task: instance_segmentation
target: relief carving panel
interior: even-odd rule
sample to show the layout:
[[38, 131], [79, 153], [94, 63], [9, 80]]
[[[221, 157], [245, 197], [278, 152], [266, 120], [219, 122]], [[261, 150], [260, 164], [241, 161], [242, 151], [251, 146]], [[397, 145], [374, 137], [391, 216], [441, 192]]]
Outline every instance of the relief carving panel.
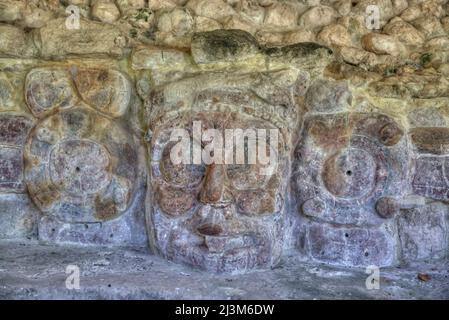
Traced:
[[394, 231], [394, 221], [400, 210], [401, 197], [406, 195], [408, 187], [408, 171], [410, 162], [406, 135], [403, 128], [391, 117], [376, 113], [346, 113], [332, 114], [313, 114], [306, 117], [301, 141], [297, 148], [292, 182], [298, 206], [298, 214], [302, 216], [297, 228], [297, 247], [315, 260], [347, 265], [390, 265], [396, 262], [396, 245], [397, 237]]
[[[63, 19], [57, 19], [26, 35], [18, 27], [2, 26], [8, 37], [22, 43], [23, 61], [17, 52], [7, 59], [0, 57], [0, 207], [4, 212], [0, 222], [0, 238], [35, 237], [45, 243], [68, 243], [98, 245], [146, 246], [149, 241], [152, 251], [170, 260], [213, 272], [241, 272], [278, 266], [284, 252], [291, 249], [299, 256], [318, 262], [348, 266], [386, 266], [447, 257], [449, 226], [446, 202], [449, 198], [449, 132], [444, 90], [439, 90], [436, 97], [415, 88], [412, 81], [403, 90], [414, 93], [401, 102], [397, 97], [396, 82], [409, 76], [392, 77], [382, 83], [381, 76], [344, 63], [329, 48], [310, 42], [273, 47], [263, 46], [250, 34], [241, 30], [219, 30], [193, 33], [188, 48], [170, 48], [141, 44], [127, 52], [122, 32], [109, 25], [81, 20], [82, 26], [95, 31], [93, 48], [83, 42], [84, 32], [73, 30], [68, 33], [66, 42], [56, 43], [49, 38], [65, 39], [66, 34], [53, 27], [62, 25]], [[244, 162], [236, 161], [240, 151]], [[436, 105], [426, 108], [437, 97]]]
[[23, 172], [29, 196], [41, 212], [38, 228], [40, 240], [47, 242], [98, 244], [142, 245], [145, 241], [142, 208], [143, 187], [144, 180], [141, 144], [134, 130], [125, 120], [130, 118], [128, 111], [133, 93], [130, 82], [126, 76], [117, 70], [111, 69], [63, 64], [59, 67], [39, 67], [31, 69], [25, 76], [25, 101], [32, 114], [38, 119], [26, 138], [23, 156], [15, 158], [24, 164]]
[[[194, 61], [207, 70], [211, 68], [225, 68], [219, 72], [208, 71], [159, 85], [148, 94], [146, 108], [149, 126], [149, 187], [147, 193], [147, 218], [153, 248], [163, 256], [173, 261], [186, 263], [199, 268], [216, 272], [239, 272], [275, 266], [279, 262], [286, 237], [285, 218], [287, 207], [292, 145], [301, 114], [298, 102], [305, 92], [312, 72], [296, 68], [292, 60], [304, 60], [315, 52], [320, 59], [327, 59], [329, 52], [325, 47], [306, 45], [269, 52], [256, 46], [254, 39], [244, 32], [231, 30], [197, 34], [192, 43]], [[224, 138], [214, 150], [213, 163], [203, 159], [196, 163], [173, 164], [172, 153], [176, 148], [177, 141], [171, 138], [173, 129], [185, 129], [191, 149], [206, 152], [218, 141], [207, 136], [207, 130], [213, 129]], [[273, 70], [239, 70], [225, 64], [240, 59], [273, 60]], [[262, 150], [251, 149], [251, 144], [256, 145], [267, 142], [263, 151], [278, 160], [269, 175], [263, 172], [267, 165], [257, 161], [249, 163], [248, 159], [252, 156], [257, 159]], [[257, 133], [247, 139], [227, 139], [225, 133], [230, 130], [233, 135], [238, 130]], [[244, 142], [245, 161], [238, 163], [233, 159], [239, 141]], [[259, 134], [273, 131], [279, 134], [279, 138]], [[217, 162], [217, 151], [229, 162]], [[226, 148], [225, 141], [234, 141], [236, 145]], [[144, 61], [133, 61], [140, 66], [145, 65]], [[138, 59], [144, 59], [144, 54], [140, 50]], [[214, 45], [220, 49], [216, 52], [211, 50]], [[154, 52], [148, 52], [149, 58], [153, 59]]]

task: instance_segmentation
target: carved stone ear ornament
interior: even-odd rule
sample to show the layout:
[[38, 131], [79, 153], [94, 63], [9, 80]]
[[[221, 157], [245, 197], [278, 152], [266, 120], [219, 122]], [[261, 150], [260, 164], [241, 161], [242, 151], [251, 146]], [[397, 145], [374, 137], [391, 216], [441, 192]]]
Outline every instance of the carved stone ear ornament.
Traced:
[[39, 224], [39, 236], [41, 240], [52, 242], [67, 242], [93, 244], [108, 244], [122, 241], [130, 243], [132, 230], [130, 214], [131, 208], [141, 185], [139, 174], [142, 165], [139, 154], [139, 142], [130, 130], [120, 120], [126, 113], [130, 104], [132, 91], [130, 81], [121, 72], [110, 69], [72, 67], [34, 68], [26, 75], [25, 92], [27, 105], [38, 120], [31, 132], [24, 149], [24, 177], [30, 197], [43, 214]]

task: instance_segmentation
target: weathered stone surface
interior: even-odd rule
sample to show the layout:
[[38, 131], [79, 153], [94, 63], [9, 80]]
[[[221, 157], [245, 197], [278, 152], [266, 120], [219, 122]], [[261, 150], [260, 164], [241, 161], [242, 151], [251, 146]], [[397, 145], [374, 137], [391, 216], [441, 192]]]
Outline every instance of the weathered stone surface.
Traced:
[[11, 82], [7, 77], [2, 74], [0, 74], [0, 107], [2, 111], [7, 110], [14, 107], [14, 90], [13, 86]]
[[446, 127], [447, 122], [441, 111], [437, 108], [427, 108], [418, 108], [410, 111], [407, 118], [409, 123], [411, 127]]
[[359, 48], [351, 47], [342, 47], [339, 51], [344, 61], [354, 65], [359, 65], [364, 67], [368, 66], [371, 67], [378, 64], [377, 57], [374, 53], [363, 50]]
[[428, 38], [431, 38], [439, 36], [444, 36], [445, 34], [444, 30], [438, 18], [431, 16], [424, 16], [426, 17], [421, 17], [412, 21], [411, 23]]
[[[292, 252], [286, 254], [281, 268], [249, 273], [244, 275], [214, 274], [203, 272], [165, 261], [145, 250], [133, 248], [94, 248], [75, 246], [57, 246], [51, 245], [41, 246], [34, 243], [4, 241], [0, 242], [0, 257], [2, 264], [0, 299], [108, 299], [199, 299], [239, 300], [254, 299], [361, 299], [365, 300], [380, 299], [449, 299], [448, 263], [443, 261], [429, 265], [424, 263], [406, 268], [381, 268], [380, 290], [366, 290], [366, 280], [368, 276], [365, 268], [343, 268], [305, 262]], [[65, 283], [67, 263], [75, 261], [81, 269], [80, 290], [67, 290]], [[431, 281], [424, 283], [417, 278], [417, 274], [424, 271], [431, 277]]]
[[337, 24], [333, 24], [335, 25], [330, 25], [323, 28], [317, 37], [318, 40], [326, 45], [331, 47], [336, 46], [351, 46], [352, 41], [349, 33], [344, 26]]
[[187, 4], [186, 3], [186, 8], [192, 10], [196, 15], [205, 17], [219, 20], [227, 16], [234, 14], [233, 8], [223, 0], [189, 0]]
[[239, 16], [230, 16], [223, 21], [223, 28], [226, 29], [237, 29], [245, 31], [252, 34], [256, 33], [257, 27], [247, 20], [246, 19]]
[[32, 122], [29, 117], [21, 116], [16, 116], [4, 114], [0, 114], [0, 193], [20, 192], [18, 193], [25, 192], [25, 186], [23, 180], [23, 174], [22, 147], [31, 128]]
[[270, 62], [275, 63], [284, 63], [287, 61], [293, 65], [309, 73], [313, 79], [322, 75], [323, 71], [334, 59], [333, 51], [329, 48], [315, 43], [305, 42], [282, 47], [272, 47], [264, 50], [265, 54], [268, 55]]
[[[211, 31], [223, 28], [222, 24], [217, 21], [214, 19], [198, 16], [196, 17], [195, 18], [195, 32], [204, 32]], [[230, 19], [234, 16], [232, 16], [228, 18]]]
[[404, 211], [399, 218], [398, 224], [400, 243], [401, 241], [402, 258], [404, 262], [410, 263], [426, 259], [439, 259], [447, 257], [448, 251], [448, 235], [449, 223], [447, 207], [441, 203], [434, 203], [424, 207]]
[[96, 55], [113, 56], [117, 57], [123, 55], [123, 48], [126, 44], [126, 40], [121, 31], [110, 25], [80, 19], [80, 29], [68, 29], [66, 25], [66, 19], [57, 19], [50, 22], [44, 27], [39, 29], [36, 33], [34, 38], [40, 49], [40, 53], [43, 57], [50, 58], [56, 58], [67, 55], [74, 55], [89, 56]]
[[182, 69], [190, 63], [190, 56], [186, 52], [169, 48], [163, 49], [156, 47], [142, 47], [135, 50], [132, 56], [132, 65], [133, 69], [138, 70], [146, 70], [144, 69], [155, 70], [160, 68], [175, 69]]
[[120, 12], [116, 5], [112, 2], [110, 2], [106, 0], [96, 0], [92, 6], [92, 16], [102, 22], [108, 23], [112, 23], [119, 19], [120, 17]]
[[401, 43], [394, 38], [390, 36], [376, 33], [371, 33], [364, 36], [362, 40], [363, 47], [367, 50], [373, 52], [377, 54], [389, 54], [395, 56], [405, 55], [405, 49]]
[[415, 172], [412, 183], [413, 190], [416, 194], [439, 200], [445, 200], [449, 199], [449, 189], [446, 181], [447, 159], [446, 157], [422, 156], [415, 160]]
[[352, 95], [346, 83], [326, 80], [319, 80], [312, 84], [305, 97], [305, 105], [308, 110], [314, 112], [323, 112], [327, 113], [331, 112], [342, 111], [351, 106], [352, 102]]
[[60, 244], [64, 245], [69, 244], [86, 245], [132, 247], [145, 247], [149, 244], [145, 228], [144, 211], [142, 204], [143, 191], [137, 197], [137, 201], [134, 201], [131, 208], [131, 214], [123, 215], [116, 219], [99, 222], [77, 222], [75, 223], [65, 222], [51, 216], [43, 216], [38, 222], [38, 233], [40, 242], [47, 244]]
[[400, 14], [405, 10], [408, 8], [408, 1], [406, 0], [391, 0], [395, 16]]
[[4, 24], [0, 24], [0, 56], [25, 57], [32, 57], [36, 55], [37, 51], [31, 40], [25, 32], [19, 28]]
[[1, 0], [0, 3], [0, 21], [3, 22], [13, 22], [18, 20], [22, 18], [22, 12], [24, 8], [24, 4], [22, 1], [12, 0]]
[[257, 1], [253, 1], [251, 0], [249, 1], [238, 1], [236, 5], [236, 11], [239, 12], [241, 17], [255, 25], [259, 25], [262, 24], [266, 16], [266, 11]]
[[381, 228], [377, 229], [336, 226], [312, 222], [305, 227], [305, 234], [299, 234], [299, 239], [298, 248], [303, 251], [316, 261], [339, 265], [361, 266], [365, 267], [373, 265], [380, 266], [388, 266], [393, 265], [397, 262], [397, 258], [395, 250], [396, 244], [393, 233], [385, 228]]
[[64, 221], [71, 222], [84, 222], [103, 221], [115, 218], [127, 210], [133, 198], [138, 167], [138, 157], [132, 136], [120, 125], [92, 111], [82, 108], [76, 108], [60, 112], [41, 121], [34, 129], [25, 148], [25, 176], [29, 192], [35, 203], [45, 214], [55, 216]]
[[29, 117], [22, 115], [16, 115], [0, 114], [0, 145], [23, 146], [26, 140], [28, 134], [32, 126], [32, 121]]
[[437, 74], [431, 73], [415, 73], [405, 72], [402, 74], [389, 77], [373, 82], [369, 84], [371, 95], [387, 98], [405, 99], [412, 98], [427, 99], [443, 97], [448, 97], [449, 95], [448, 84], [449, 82], [447, 78]]
[[62, 109], [74, 106], [78, 102], [78, 98], [75, 93], [69, 71], [57, 69], [54, 70], [46, 68], [42, 69], [34, 69], [27, 75], [25, 85], [25, 96], [28, 106], [33, 114], [37, 117], [41, 117], [55, 111], [55, 109]]
[[19, 194], [13, 193], [3, 194], [3, 189], [0, 193], [0, 239], [35, 239], [37, 236], [37, 222], [40, 214], [38, 209], [37, 209], [29, 198], [27, 194]]
[[[238, 272], [277, 264], [281, 253], [282, 243], [282, 218], [284, 210], [282, 196], [286, 186], [286, 166], [288, 162], [285, 154], [280, 154], [279, 164], [275, 174], [268, 176], [260, 175], [260, 166], [236, 165], [182, 165], [174, 166], [170, 163], [169, 154], [172, 145], [167, 143], [170, 125], [156, 128], [158, 134], [153, 138], [151, 166], [151, 185], [149, 196], [153, 199], [150, 213], [151, 221], [150, 230], [154, 229], [154, 246], [166, 257], [172, 260], [183, 262], [208, 270], [218, 272]], [[233, 113], [231, 119], [224, 121], [225, 117], [223, 113], [215, 113], [205, 105], [203, 113], [194, 113], [192, 118], [188, 117], [186, 123], [177, 123], [189, 127], [194, 119], [202, 119], [214, 127], [235, 128], [274, 128], [269, 123], [252, 117], [243, 117]]]
[[400, 19], [393, 19], [384, 27], [383, 31], [387, 34], [396, 38], [403, 43], [407, 45], [411, 45], [418, 46], [422, 45], [425, 39], [424, 35], [419, 31], [415, 29], [412, 25]]
[[276, 27], [280, 28], [285, 27], [290, 27], [296, 24], [298, 17], [298, 13], [295, 7], [292, 3], [284, 2], [278, 2], [266, 9], [265, 17], [263, 22], [265, 26], [270, 27]]
[[294, 30], [285, 32], [267, 31], [261, 31], [257, 32], [255, 36], [260, 44], [279, 46], [301, 43], [315, 42], [315, 35], [312, 31], [303, 29]]
[[333, 8], [326, 6], [317, 6], [313, 7], [307, 11], [300, 17], [298, 22], [299, 26], [312, 30], [318, 28], [328, 25], [334, 22], [338, 18], [338, 14]]
[[25, 188], [23, 181], [23, 171], [22, 154], [21, 150], [17, 148], [6, 147], [1, 146], [0, 149], [0, 192], [23, 192]]
[[422, 11], [420, 7], [417, 5], [413, 5], [415, 6], [410, 6], [405, 10], [402, 13], [400, 17], [405, 21], [410, 22], [418, 18], [422, 15]]
[[165, 33], [170, 33], [176, 36], [183, 36], [193, 31], [194, 20], [190, 12], [179, 8], [175, 8], [175, 9], [169, 12], [165, 12], [159, 17], [158, 22], [158, 28], [160, 32]]
[[218, 31], [199, 33], [195, 34], [192, 39], [192, 56], [196, 63], [200, 64], [205, 63], [209, 63], [217, 61], [232, 61], [249, 58], [255, 55], [260, 51], [256, 40], [249, 34], [240, 30], [231, 30], [229, 31]]
[[126, 76], [120, 72], [115, 70], [95, 69], [74, 69], [72, 71], [74, 75], [74, 82], [82, 98], [87, 104], [104, 113], [114, 117], [119, 117], [125, 114], [130, 103], [132, 91], [130, 82]]
[[53, 12], [45, 10], [34, 5], [30, 5], [25, 7], [23, 11], [23, 19], [22, 23], [24, 27], [33, 29], [40, 28], [44, 26], [51, 20], [55, 18], [55, 16]]
[[410, 135], [412, 142], [419, 152], [423, 153], [438, 154], [449, 154], [449, 132], [448, 128], [416, 128], [411, 130]]

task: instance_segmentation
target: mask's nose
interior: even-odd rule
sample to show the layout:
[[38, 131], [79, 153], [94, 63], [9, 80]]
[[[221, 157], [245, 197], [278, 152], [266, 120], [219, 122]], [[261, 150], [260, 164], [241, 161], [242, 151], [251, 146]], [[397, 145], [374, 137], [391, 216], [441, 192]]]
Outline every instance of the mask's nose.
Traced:
[[231, 201], [231, 197], [229, 193], [226, 189], [225, 182], [225, 170], [224, 165], [217, 164], [213, 164], [208, 166], [206, 170], [206, 175], [205, 179], [200, 195], [200, 201], [206, 204], [214, 206], [222, 206], [227, 204]]

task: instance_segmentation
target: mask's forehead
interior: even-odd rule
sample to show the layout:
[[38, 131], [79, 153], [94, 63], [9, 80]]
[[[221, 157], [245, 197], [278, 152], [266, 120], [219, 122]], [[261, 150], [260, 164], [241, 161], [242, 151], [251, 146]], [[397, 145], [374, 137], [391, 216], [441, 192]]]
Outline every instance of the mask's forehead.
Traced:
[[242, 134], [248, 137], [255, 137], [256, 140], [262, 138], [266, 140], [268, 144], [272, 145], [278, 143], [278, 151], [283, 150], [285, 145], [284, 136], [284, 132], [269, 121], [248, 115], [236, 112], [221, 112], [205, 111], [203, 112], [187, 112], [175, 118], [160, 126], [158, 131], [166, 133], [176, 129], [186, 130], [192, 139], [200, 143], [205, 132], [211, 129], [218, 130], [224, 140], [228, 136], [234, 135], [239, 132], [236, 130], [241, 130]]

